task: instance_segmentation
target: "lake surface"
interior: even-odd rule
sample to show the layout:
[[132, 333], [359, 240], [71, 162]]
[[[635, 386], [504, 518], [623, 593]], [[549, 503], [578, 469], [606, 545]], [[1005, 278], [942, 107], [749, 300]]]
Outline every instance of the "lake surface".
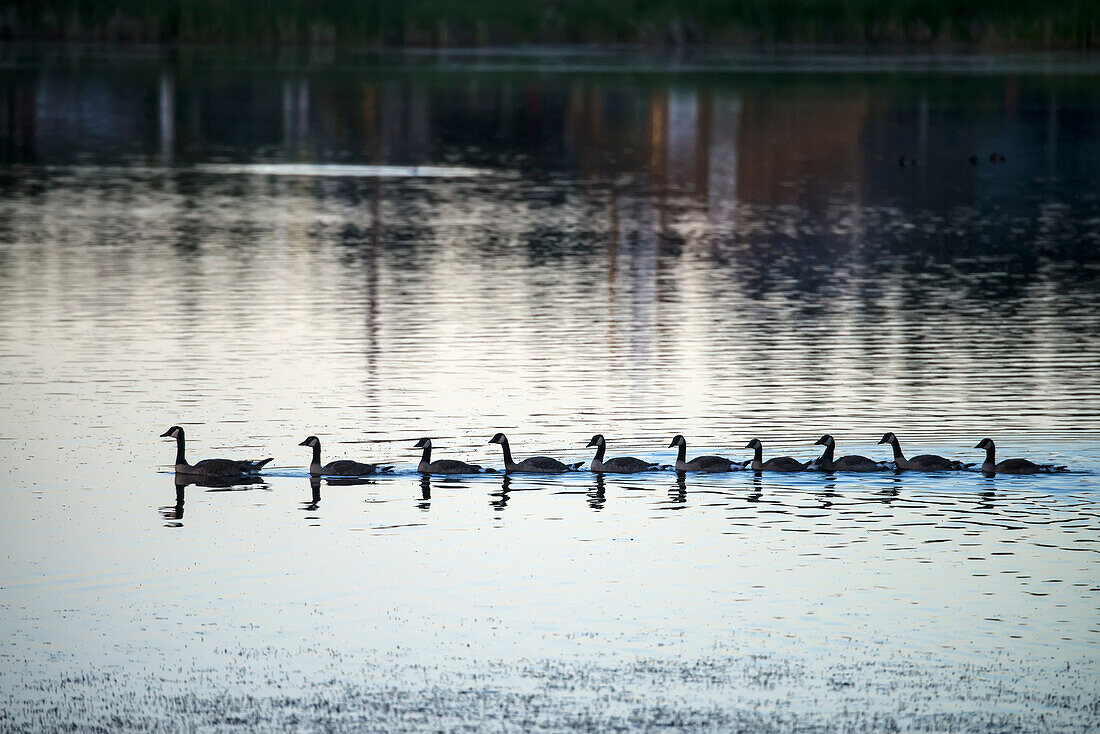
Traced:
[[[386, 55], [347, 51], [287, 53], [0, 46], [0, 729], [651, 730], [789, 730], [1080, 731], [1100, 727], [1100, 68], [1095, 57], [917, 56], [788, 51], [670, 57], [607, 50]], [[436, 456], [501, 466], [495, 431], [507, 432], [515, 453], [587, 462], [592, 433], [606, 434], [610, 453], [672, 462], [671, 436], [684, 433], [690, 452], [750, 459], [745, 443], [759, 436], [768, 456], [816, 457], [821, 433], [834, 434], [839, 452], [890, 459], [878, 438], [894, 430], [906, 450], [980, 462], [979, 439], [994, 437], [999, 455], [1070, 466], [1069, 473], [1019, 477], [955, 473], [642, 475], [419, 477], [415, 441], [432, 436]], [[172, 442], [157, 437], [175, 423], [187, 428], [189, 456], [276, 457], [262, 483], [230, 487], [176, 486]], [[395, 463], [396, 473], [363, 484], [310, 483], [304, 437], [319, 435], [324, 457]]]

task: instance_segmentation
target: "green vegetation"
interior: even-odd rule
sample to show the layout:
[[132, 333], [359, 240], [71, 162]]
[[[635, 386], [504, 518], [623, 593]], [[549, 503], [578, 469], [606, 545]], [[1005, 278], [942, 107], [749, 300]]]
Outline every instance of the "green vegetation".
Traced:
[[469, 46], [514, 43], [783, 43], [857, 43], [962, 44], [993, 48], [1094, 48], [1100, 45], [1100, 0], [0, 0], [0, 38], [77, 40], [284, 43], [371, 43], [405, 45]]

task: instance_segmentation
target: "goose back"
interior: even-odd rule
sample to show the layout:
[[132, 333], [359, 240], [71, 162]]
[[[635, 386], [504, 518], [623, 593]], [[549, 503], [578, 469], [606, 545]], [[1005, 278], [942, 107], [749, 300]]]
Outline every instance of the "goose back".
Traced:
[[592, 467], [592, 471], [606, 473], [635, 473], [652, 470], [658, 468], [657, 464], [649, 462], [633, 457], [617, 457], [601, 462], [593, 461]]
[[790, 472], [798, 472], [802, 471], [806, 468], [805, 464], [791, 457], [782, 456], [784, 457], [774, 457], [763, 463], [760, 468], [767, 471]]

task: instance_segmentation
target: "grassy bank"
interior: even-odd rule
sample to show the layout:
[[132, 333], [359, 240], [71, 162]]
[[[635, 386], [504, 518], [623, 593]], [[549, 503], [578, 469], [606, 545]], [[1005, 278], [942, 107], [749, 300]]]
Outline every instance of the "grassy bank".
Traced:
[[988, 48], [1095, 48], [1100, 45], [1100, 0], [749, 0], [159, 0], [0, 0], [0, 37], [45, 40], [166, 41], [209, 43], [370, 43], [425, 46], [469, 46], [514, 43], [583, 43], [598, 42], [658, 44], [723, 43], [851, 43], [962, 44]]

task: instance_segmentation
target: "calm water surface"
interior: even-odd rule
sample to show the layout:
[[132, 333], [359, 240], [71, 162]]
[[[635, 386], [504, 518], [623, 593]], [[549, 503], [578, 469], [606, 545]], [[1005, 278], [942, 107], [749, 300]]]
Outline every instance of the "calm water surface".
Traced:
[[[656, 59], [611, 52], [384, 56], [349, 52], [293, 54], [0, 48], [0, 729], [314, 728], [396, 730], [1089, 730], [1100, 723], [1100, 65], [1091, 57], [922, 57], [779, 53]], [[606, 433], [611, 453], [671, 462], [670, 436], [685, 433], [691, 452], [750, 458], [744, 443], [759, 436], [768, 455], [816, 456], [821, 433], [836, 435], [839, 452], [889, 458], [877, 438], [895, 430], [909, 455], [932, 452], [978, 462], [977, 440], [992, 435], [1001, 453], [1071, 466], [1069, 474], [988, 478], [978, 474], [616, 476], [419, 478], [415, 440], [431, 435], [438, 455], [501, 465], [492, 433], [506, 431], [516, 454], [588, 460], [591, 434]], [[189, 456], [276, 457], [270, 477], [237, 487], [176, 486], [172, 444], [156, 437], [177, 422], [188, 428]], [[395, 462], [397, 473], [367, 483], [310, 483], [303, 437], [320, 435], [325, 457]]]

